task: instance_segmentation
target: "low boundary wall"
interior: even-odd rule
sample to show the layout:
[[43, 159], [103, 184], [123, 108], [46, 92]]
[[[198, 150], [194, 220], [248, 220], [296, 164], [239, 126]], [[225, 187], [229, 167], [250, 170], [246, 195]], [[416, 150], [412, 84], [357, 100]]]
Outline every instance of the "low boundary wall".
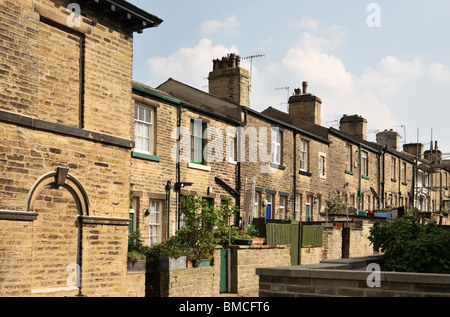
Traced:
[[255, 271], [259, 277], [259, 297], [414, 297], [450, 297], [450, 275], [444, 274], [430, 274], [376, 271], [367, 270], [368, 265], [372, 263], [380, 264], [383, 260], [383, 256], [372, 256], [372, 257], [344, 259], [325, 261], [318, 264], [272, 268], [260, 268]]

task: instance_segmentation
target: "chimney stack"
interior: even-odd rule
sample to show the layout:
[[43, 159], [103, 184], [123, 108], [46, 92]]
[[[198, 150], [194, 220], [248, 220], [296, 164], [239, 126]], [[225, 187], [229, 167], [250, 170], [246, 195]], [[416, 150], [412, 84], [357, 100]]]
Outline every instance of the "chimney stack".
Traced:
[[240, 67], [241, 61], [241, 57], [238, 55], [233, 53], [218, 59], [213, 60], [213, 71], [209, 73], [209, 93], [219, 98], [223, 98], [243, 106], [249, 107], [250, 105], [249, 89], [250, 81], [249, 71], [245, 70]]
[[385, 131], [381, 132], [376, 135], [376, 141], [379, 145], [388, 147], [395, 150], [399, 150], [400, 142], [400, 135], [396, 132], [393, 129], [389, 130], [386, 129]]
[[307, 93], [308, 89], [308, 82], [305, 81], [302, 83], [303, 93], [301, 88], [294, 89], [294, 95], [289, 98], [289, 115], [295, 118], [300, 119], [319, 125], [321, 125], [321, 107], [322, 103], [321, 99], [309, 93]]
[[341, 117], [340, 124], [340, 131], [347, 134], [355, 137], [360, 140], [366, 140], [367, 138], [367, 120], [361, 116], [357, 115], [354, 115], [350, 116], [344, 115], [342, 119]]
[[403, 151], [416, 157], [417, 156], [419, 157], [417, 158], [422, 158], [424, 147], [425, 146], [421, 143], [411, 143], [407, 144], [404, 144], [403, 147]]

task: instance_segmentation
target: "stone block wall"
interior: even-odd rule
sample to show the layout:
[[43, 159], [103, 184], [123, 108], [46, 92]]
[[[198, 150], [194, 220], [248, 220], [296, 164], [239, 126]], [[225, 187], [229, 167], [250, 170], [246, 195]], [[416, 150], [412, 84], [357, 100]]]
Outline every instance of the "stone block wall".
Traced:
[[[254, 297], [258, 295], [258, 276], [254, 273], [257, 268], [269, 266], [284, 266], [290, 264], [290, 246], [230, 246], [231, 268], [231, 281], [230, 292], [241, 297]], [[216, 297], [220, 295], [220, 249], [216, 249], [213, 265], [208, 267], [203, 267], [169, 270], [161, 271], [161, 296], [166, 297]]]
[[344, 259], [333, 261], [328, 261], [318, 264], [295, 267], [272, 268], [258, 269], [256, 273], [260, 276], [259, 297], [446, 297], [450, 296], [450, 275], [442, 274], [429, 274], [367, 271], [367, 266], [372, 263], [378, 263], [380, 257]]
[[271, 266], [283, 266], [290, 265], [290, 246], [286, 246], [231, 246], [231, 292], [237, 294], [242, 297], [255, 297], [258, 293], [258, 277], [255, 273], [257, 268]]
[[[70, 11], [67, 7], [71, 1], [55, 0], [42, 0], [36, 1], [13, 0], [0, 2], [0, 26], [2, 41], [0, 57], [3, 61], [0, 70], [0, 211], [0, 296], [70, 296], [79, 289], [69, 280], [81, 258], [82, 293], [89, 296], [126, 296], [126, 258], [127, 248], [131, 151], [133, 145], [131, 87], [133, 31], [97, 12], [84, 7], [80, 27], [73, 28], [66, 24]], [[56, 174], [56, 179], [42, 188], [38, 185], [60, 168], [66, 172]]]

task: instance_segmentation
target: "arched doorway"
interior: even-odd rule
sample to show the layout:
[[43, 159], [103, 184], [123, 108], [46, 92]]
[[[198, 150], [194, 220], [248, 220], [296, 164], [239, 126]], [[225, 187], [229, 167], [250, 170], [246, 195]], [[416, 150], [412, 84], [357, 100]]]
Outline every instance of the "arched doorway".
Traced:
[[37, 218], [33, 225], [32, 258], [33, 258], [31, 271], [32, 281], [32, 293], [44, 293], [52, 291], [72, 291], [77, 290], [81, 294], [82, 252], [82, 243], [83, 229], [78, 220], [80, 216], [89, 216], [89, 202], [86, 192], [81, 184], [76, 178], [69, 174], [66, 168], [58, 167], [55, 171], [44, 175], [38, 179], [30, 191], [27, 200], [27, 209], [38, 214]]

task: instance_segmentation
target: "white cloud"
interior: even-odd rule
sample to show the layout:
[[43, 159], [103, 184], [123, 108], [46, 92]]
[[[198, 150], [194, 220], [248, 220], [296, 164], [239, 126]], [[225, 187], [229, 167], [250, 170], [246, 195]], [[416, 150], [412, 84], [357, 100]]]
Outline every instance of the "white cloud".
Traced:
[[151, 86], [157, 86], [170, 78], [173, 78], [194, 87], [201, 89], [208, 84], [205, 79], [212, 70], [213, 64], [212, 60], [225, 56], [230, 53], [238, 53], [238, 49], [234, 46], [228, 48], [221, 45], [214, 45], [210, 39], [205, 38], [200, 40], [198, 44], [192, 48], [182, 48], [170, 56], [166, 57], [158, 57], [148, 59], [146, 65], [150, 74], [151, 82], [147, 83]]
[[201, 27], [201, 32], [209, 35], [214, 34], [220, 33], [221, 34], [234, 34], [237, 30], [240, 24], [235, 14], [232, 14], [231, 16], [227, 18], [223, 21], [212, 20], [208, 20], [203, 23]]
[[300, 28], [304, 28], [312, 30], [317, 30], [320, 24], [320, 21], [314, 18], [303, 18], [302, 20], [291, 23], [292, 26]]
[[428, 69], [429, 75], [432, 79], [434, 81], [441, 84], [449, 83], [450, 81], [450, 72], [446, 66], [440, 63], [437, 63], [430, 65]]

